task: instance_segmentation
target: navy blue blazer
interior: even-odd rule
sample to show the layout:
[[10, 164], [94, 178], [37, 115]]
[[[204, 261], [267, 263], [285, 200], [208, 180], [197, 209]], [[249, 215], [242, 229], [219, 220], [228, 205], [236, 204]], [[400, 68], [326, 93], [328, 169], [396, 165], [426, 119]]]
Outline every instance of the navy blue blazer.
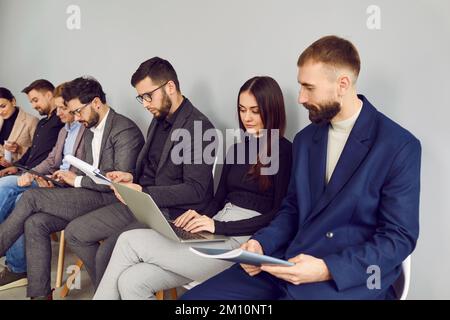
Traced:
[[[421, 143], [409, 132], [376, 110], [364, 96], [360, 95], [363, 105], [361, 112], [351, 132], [328, 185], [325, 178], [328, 131], [328, 124], [320, 125], [311, 124], [296, 135], [293, 145], [293, 169], [287, 194], [276, 217], [270, 225], [256, 233], [253, 238], [260, 242], [265, 254], [278, 256], [287, 259], [302, 253], [311, 255], [324, 260], [332, 276], [332, 280], [318, 283], [295, 285], [280, 280], [290, 296], [296, 299], [385, 299], [392, 291], [391, 285], [399, 277], [402, 261], [414, 250], [419, 232], [419, 208]], [[368, 266], [378, 266], [381, 273], [381, 288], [370, 290], [367, 285], [368, 278], [374, 273]]]

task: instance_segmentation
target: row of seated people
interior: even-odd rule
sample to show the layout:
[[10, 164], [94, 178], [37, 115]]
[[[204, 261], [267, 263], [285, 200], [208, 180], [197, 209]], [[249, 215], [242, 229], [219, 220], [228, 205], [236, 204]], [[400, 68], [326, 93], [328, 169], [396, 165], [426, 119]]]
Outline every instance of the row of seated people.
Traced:
[[[281, 88], [274, 79], [266, 76], [253, 77], [244, 83], [238, 93], [236, 111], [243, 138], [227, 150], [216, 193], [212, 173], [213, 164], [202, 159], [211, 141], [194, 141], [198, 126], [205, 132], [215, 128], [210, 120], [182, 95], [176, 71], [167, 60], [155, 57], [142, 63], [130, 79], [137, 92], [137, 99], [153, 116], [145, 139], [135, 123], [108, 106], [101, 84], [93, 78], [81, 77], [60, 85], [53, 91], [46, 80], [36, 81], [25, 89], [35, 109], [47, 115], [46, 121], [39, 122], [27, 158], [36, 153], [46, 154], [43, 146], [51, 144], [53, 148], [42, 162], [32, 163], [25, 160], [6, 162], [0, 181], [1, 224], [0, 229], [0, 255], [6, 254], [7, 265], [0, 275], [0, 284], [4, 290], [27, 282], [27, 296], [36, 299], [51, 299], [51, 249], [50, 234], [64, 229], [68, 246], [83, 262], [96, 290], [94, 299], [154, 299], [156, 292], [197, 281], [203, 283], [181, 297], [187, 299], [383, 299], [395, 297], [392, 285], [399, 275], [401, 263], [413, 250], [418, 236], [418, 211], [420, 159], [420, 144], [414, 136], [377, 111], [364, 96], [356, 94], [356, 81], [360, 68], [359, 54], [353, 44], [342, 38], [327, 36], [316, 41], [301, 54], [298, 63], [299, 101], [308, 111], [311, 124], [297, 134], [293, 144], [285, 138], [286, 112]], [[164, 214], [178, 226], [191, 233], [206, 232], [229, 236], [225, 242], [200, 244], [209, 248], [244, 249], [285, 259], [296, 264], [291, 267], [235, 265], [226, 261], [202, 258], [189, 251], [189, 245], [171, 240], [138, 221], [114, 187], [98, 184], [65, 161], [67, 154], [74, 155], [97, 168], [113, 181], [135, 190], [149, 194]], [[373, 290], [367, 286], [367, 267], [378, 265], [383, 271], [380, 290]], [[52, 178], [68, 187], [60, 187], [39, 176], [28, 172], [18, 176], [17, 166], [23, 165]], [[180, 148], [187, 141], [175, 139], [181, 130], [192, 140]], [[14, 107], [15, 100], [9, 95], [4, 98]], [[181, 149], [183, 162], [176, 160]]]
[[[174, 147], [170, 135], [174, 130], [183, 128], [192, 131], [195, 122], [201, 123], [204, 130], [212, 129], [214, 125], [177, 90], [176, 74], [168, 62], [159, 58], [153, 58], [143, 63], [134, 76], [135, 87], [145, 94], [139, 99], [154, 116], [144, 146], [144, 139], [134, 122], [113, 110], [106, 102], [102, 87], [95, 79], [84, 77], [59, 85], [53, 92], [38, 86], [49, 81], [39, 80], [30, 85], [32, 94], [54, 96], [48, 100], [51, 114], [60, 124], [56, 144], [46, 159], [34, 167], [25, 162], [37, 173], [47, 174], [73, 188], [60, 188], [43, 178], [28, 172], [18, 176], [14, 164], [3, 170], [4, 176], [0, 180], [3, 202], [1, 211], [4, 222], [1, 227], [9, 230], [3, 239], [7, 243], [6, 266], [2, 275], [2, 289], [8, 289], [27, 283], [27, 295], [31, 297], [48, 296], [51, 289], [49, 263], [51, 256], [49, 234], [64, 229], [68, 244], [84, 262], [94, 284], [100, 281], [117, 237], [122, 231], [141, 227], [117, 194], [108, 187], [98, 185], [88, 177], [80, 175], [65, 159], [66, 154], [71, 154], [90, 163], [99, 168], [115, 181], [150, 194], [154, 200], [167, 214], [188, 231], [196, 233], [202, 231], [230, 235], [230, 240], [219, 245], [229, 248], [239, 247], [254, 232], [269, 222], [276, 213], [287, 190], [292, 158], [291, 143], [282, 136], [276, 141], [279, 160], [279, 170], [271, 176], [261, 175], [261, 162], [251, 163], [250, 146], [254, 140], [257, 146], [262, 143], [258, 135], [266, 128], [260, 114], [276, 119], [269, 127], [284, 133], [286, 117], [281, 89], [271, 77], [255, 77], [247, 81], [240, 90], [238, 108], [240, 127], [247, 133], [240, 143], [234, 145], [225, 160], [217, 193], [213, 196], [212, 164], [174, 163], [169, 152]], [[194, 279], [199, 280], [222, 271], [231, 264], [215, 261], [204, 271], [200, 266], [206, 267], [203, 259], [192, 256], [192, 264], [198, 264]], [[174, 80], [165, 81], [168, 93], [159, 84], [155, 90], [152, 79], [158, 84], [160, 75], [172, 71]], [[39, 149], [39, 136], [47, 136], [38, 130], [32, 149]], [[36, 202], [30, 207], [29, 196], [45, 204], [45, 208]], [[188, 247], [179, 243], [180, 248], [189, 256]], [[240, 145], [244, 146], [243, 159], [239, 159]], [[99, 240], [105, 240], [100, 251], [97, 247]], [[257, 90], [259, 104], [252, 90]], [[180, 252], [174, 250], [173, 254], [180, 258]]]

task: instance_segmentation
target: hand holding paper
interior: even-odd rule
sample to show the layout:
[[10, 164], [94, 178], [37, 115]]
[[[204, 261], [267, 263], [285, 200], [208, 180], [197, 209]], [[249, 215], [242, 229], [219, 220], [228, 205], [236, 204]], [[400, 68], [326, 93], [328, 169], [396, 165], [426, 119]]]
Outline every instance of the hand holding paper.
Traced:
[[64, 159], [71, 165], [75, 167], [84, 173], [94, 181], [95, 183], [105, 185], [111, 185], [111, 180], [106, 177], [100, 173], [100, 170], [89, 164], [71, 155], [66, 155]]
[[127, 172], [117, 171], [113, 171], [111, 172], [106, 173], [106, 177], [116, 183], [132, 183], [133, 181], [133, 175]]
[[209, 248], [191, 247], [190, 250], [200, 256], [207, 258], [219, 259], [229, 261], [257, 266], [266, 265], [290, 266], [294, 266], [294, 263], [273, 257], [255, 253], [244, 250], [240, 248], [232, 250], [224, 249]]
[[265, 265], [261, 267], [262, 270], [271, 274], [276, 277], [296, 285], [327, 281], [331, 279], [331, 275], [324, 261], [323, 260], [310, 255], [300, 254], [288, 260], [295, 264], [291, 267], [275, 266], [267, 266]]
[[74, 186], [76, 175], [76, 174], [70, 171], [58, 170], [51, 177], [58, 181], [62, 181], [68, 185], [73, 186]]
[[[259, 242], [255, 240], [251, 239], [250, 240], [246, 242], [241, 245], [241, 249], [251, 252], [263, 255], [263, 250]], [[261, 270], [260, 266], [257, 266], [245, 264], [241, 264], [241, 266], [250, 276], [254, 276], [260, 273], [262, 271]]]

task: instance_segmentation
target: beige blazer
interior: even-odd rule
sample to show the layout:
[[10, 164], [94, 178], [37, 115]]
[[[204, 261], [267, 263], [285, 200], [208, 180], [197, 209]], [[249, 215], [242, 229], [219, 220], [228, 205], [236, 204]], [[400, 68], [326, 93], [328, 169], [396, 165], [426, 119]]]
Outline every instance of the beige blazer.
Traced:
[[[38, 123], [38, 119], [19, 108], [19, 112], [10, 135], [7, 141], [15, 142], [20, 146], [17, 152], [12, 154], [12, 158], [13, 162], [18, 160], [25, 154], [28, 149], [32, 144], [34, 133], [36, 129]], [[4, 149], [3, 145], [4, 141], [0, 141], [0, 156], [3, 157], [4, 155]], [[0, 117], [0, 131], [3, 125], [4, 120]]]

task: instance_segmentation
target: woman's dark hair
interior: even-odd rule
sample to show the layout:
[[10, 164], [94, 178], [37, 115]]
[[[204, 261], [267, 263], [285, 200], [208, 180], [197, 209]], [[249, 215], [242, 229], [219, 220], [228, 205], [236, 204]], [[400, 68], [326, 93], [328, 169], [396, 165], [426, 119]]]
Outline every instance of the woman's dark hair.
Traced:
[[104, 92], [100, 83], [95, 79], [91, 77], [79, 77], [69, 82], [64, 84], [64, 87], [62, 91], [62, 97], [66, 103], [74, 99], [78, 99], [83, 105], [90, 102], [97, 97], [98, 97], [104, 105], [106, 102], [106, 96]]
[[[249, 92], [254, 96], [257, 102], [262, 122], [264, 127], [267, 131], [267, 137], [268, 145], [263, 147], [267, 148], [267, 155], [270, 156], [272, 147], [272, 138], [271, 136], [272, 130], [279, 130], [279, 136], [280, 138], [284, 136], [286, 125], [286, 119], [285, 106], [282, 91], [279, 85], [273, 78], [266, 76], [256, 76], [245, 82], [239, 91], [237, 103], [237, 109], [239, 115], [239, 98], [242, 92]], [[263, 166], [258, 155], [257, 163], [252, 166], [248, 173], [248, 175], [258, 180], [259, 185], [261, 190], [267, 190], [270, 186], [270, 178], [266, 175], [261, 175], [261, 168]], [[239, 125], [242, 130], [246, 129], [239, 116]]]
[[180, 86], [177, 75], [175, 70], [169, 61], [163, 59], [158, 57], [154, 57], [142, 63], [132, 76], [131, 80], [131, 84], [134, 88], [141, 81], [148, 77], [152, 80], [155, 85], [161, 85], [166, 82], [170, 81], [174, 82], [178, 92], [180, 92]]
[[5, 99], [11, 101], [15, 98], [9, 89], [2, 87], [0, 87], [0, 99]]

